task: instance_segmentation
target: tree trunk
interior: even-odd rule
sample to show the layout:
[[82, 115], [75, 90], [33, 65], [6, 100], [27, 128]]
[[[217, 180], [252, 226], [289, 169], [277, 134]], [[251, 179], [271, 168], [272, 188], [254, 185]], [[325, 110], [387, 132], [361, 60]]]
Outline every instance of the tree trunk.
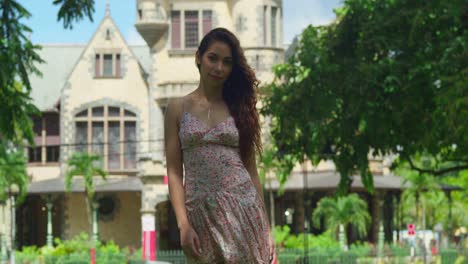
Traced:
[[275, 209], [274, 196], [274, 192], [271, 187], [271, 183], [270, 186], [269, 198], [270, 206], [270, 220], [271, 230], [273, 230], [276, 224], [275, 221]]
[[379, 225], [381, 216], [379, 202], [380, 204], [380, 194], [379, 196], [377, 192], [375, 194], [371, 196], [372, 216], [372, 222], [370, 235], [370, 239], [372, 243], [376, 243], [378, 239]]
[[295, 231], [298, 233], [302, 233], [304, 232], [305, 214], [304, 201], [303, 190], [301, 190], [296, 192], [296, 199], [294, 217], [295, 215]]

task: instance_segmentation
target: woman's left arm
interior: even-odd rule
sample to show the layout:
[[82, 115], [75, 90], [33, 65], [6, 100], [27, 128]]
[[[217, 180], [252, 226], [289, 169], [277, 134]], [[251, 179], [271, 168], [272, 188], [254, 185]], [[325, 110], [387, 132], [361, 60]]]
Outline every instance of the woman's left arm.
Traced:
[[[248, 171], [251, 177], [253, 183], [258, 193], [261, 198], [264, 205], [265, 210], [266, 210], [264, 198], [263, 191], [260, 181], [256, 164], [255, 153], [249, 157], [249, 158], [246, 163], [246, 168]], [[269, 231], [269, 247], [270, 259], [269, 263], [276, 263], [276, 249], [275, 242], [272, 235], [272, 231], [270, 229]]]
[[264, 202], [264, 198], [263, 191], [259, 177], [258, 171], [257, 169], [255, 156], [255, 152], [253, 152], [252, 155], [250, 155], [246, 162], [246, 168], [249, 173], [253, 183], [257, 191], [263, 202]]

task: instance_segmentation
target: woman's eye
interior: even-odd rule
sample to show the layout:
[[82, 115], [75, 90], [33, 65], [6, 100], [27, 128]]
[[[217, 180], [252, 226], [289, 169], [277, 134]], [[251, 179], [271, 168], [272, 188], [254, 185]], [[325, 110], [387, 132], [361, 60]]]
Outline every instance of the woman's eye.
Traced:
[[217, 60], [216, 59], [215, 57], [208, 57], [209, 60], [213, 62]]
[[227, 65], [232, 65], [232, 61], [224, 61], [224, 64]]

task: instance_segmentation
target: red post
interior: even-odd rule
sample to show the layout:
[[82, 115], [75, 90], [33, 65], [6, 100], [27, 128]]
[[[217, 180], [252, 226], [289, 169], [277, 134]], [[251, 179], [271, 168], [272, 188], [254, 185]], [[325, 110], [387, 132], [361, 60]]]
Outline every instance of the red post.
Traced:
[[413, 236], [411, 235], [415, 235], [415, 225], [413, 224], [409, 224], [407, 225], [408, 229], [408, 235]]
[[156, 239], [155, 220], [154, 215], [144, 215], [142, 219], [142, 225], [143, 229], [142, 236], [142, 259], [145, 260], [155, 261], [156, 259]]
[[92, 264], [96, 264], [96, 260], [95, 249], [94, 247], [90, 249], [91, 263]]

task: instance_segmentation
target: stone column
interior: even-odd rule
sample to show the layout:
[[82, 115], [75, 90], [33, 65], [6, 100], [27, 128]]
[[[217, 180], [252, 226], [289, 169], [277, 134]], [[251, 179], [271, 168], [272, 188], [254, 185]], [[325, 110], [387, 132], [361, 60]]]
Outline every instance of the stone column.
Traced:
[[139, 176], [143, 184], [143, 187], [141, 195], [141, 202], [142, 206], [141, 208], [142, 234], [142, 248], [143, 260], [150, 261], [155, 261], [156, 259], [157, 238], [156, 219], [156, 205], [161, 202], [168, 200], [168, 186], [164, 184], [165, 169], [162, 162], [155, 162], [150, 156], [139, 160], [140, 169]]
[[371, 206], [372, 206], [371, 212], [372, 210], [371, 218], [372, 216], [371, 235], [371, 241], [374, 243], [378, 242], [378, 235], [382, 218], [382, 214], [383, 198], [386, 192], [382, 191], [375, 191], [373, 195], [371, 196], [372, 202]]

